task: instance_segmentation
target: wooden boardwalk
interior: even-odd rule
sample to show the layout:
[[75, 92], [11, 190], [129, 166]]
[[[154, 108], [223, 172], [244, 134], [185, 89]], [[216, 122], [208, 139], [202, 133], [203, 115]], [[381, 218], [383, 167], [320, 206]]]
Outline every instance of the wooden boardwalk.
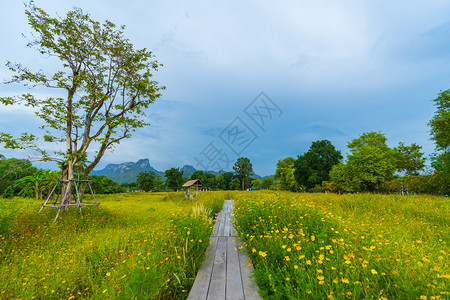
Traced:
[[258, 288], [253, 278], [248, 278], [252, 269], [250, 260], [240, 247], [242, 246], [238, 240], [238, 235], [232, 224], [233, 218], [233, 200], [226, 200], [223, 209], [219, 214], [211, 238], [211, 243], [207, 250], [207, 257], [197, 275], [189, 295], [187, 299], [194, 300], [200, 299], [204, 300], [227, 299], [231, 300], [246, 299], [262, 299], [258, 294]]

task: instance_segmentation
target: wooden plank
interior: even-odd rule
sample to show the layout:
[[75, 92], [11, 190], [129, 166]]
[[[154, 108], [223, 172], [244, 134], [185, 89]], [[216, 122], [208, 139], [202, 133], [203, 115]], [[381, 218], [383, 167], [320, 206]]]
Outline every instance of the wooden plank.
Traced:
[[[262, 299], [258, 293], [259, 289], [254, 279], [249, 277], [253, 269], [252, 265], [250, 260], [244, 251], [243, 247], [239, 252], [239, 257], [241, 273], [242, 282], [244, 294], [245, 299]], [[237, 240], [237, 244], [238, 250], [242, 246], [241, 242]]]
[[208, 300], [221, 300], [225, 299], [226, 289], [226, 273], [227, 241], [227, 237], [218, 237], [218, 244], [215, 256], [211, 279], [207, 297]]
[[219, 225], [220, 225], [219, 222], [220, 212], [217, 216], [216, 222], [215, 224], [212, 232], [212, 236], [216, 236], [218, 235]]
[[238, 237], [238, 234], [237, 229], [236, 231], [234, 224], [231, 228], [230, 236], [234, 237]]
[[230, 215], [228, 212], [226, 215], [225, 213], [224, 220], [225, 218], [224, 223], [224, 230], [223, 235], [226, 236], [230, 236], [231, 224], [230, 219]]
[[217, 220], [218, 226], [217, 236], [223, 236], [224, 224], [224, 216], [223, 212], [220, 212]]
[[206, 254], [206, 259], [197, 274], [193, 285], [190, 291], [188, 298], [192, 300], [205, 299], [209, 289], [210, 281], [218, 243], [218, 237], [211, 237], [211, 243], [208, 247]]
[[227, 264], [226, 287], [226, 299], [233, 300], [243, 300], [244, 298], [243, 288], [239, 260], [238, 247], [236, 242], [236, 238], [232, 237], [227, 237]]

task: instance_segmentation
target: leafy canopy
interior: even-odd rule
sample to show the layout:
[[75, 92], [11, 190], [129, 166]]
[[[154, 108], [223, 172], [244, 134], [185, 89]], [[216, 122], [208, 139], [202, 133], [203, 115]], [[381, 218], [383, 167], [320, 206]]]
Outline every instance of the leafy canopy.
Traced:
[[156, 175], [154, 171], [149, 171], [145, 172], [141, 172], [138, 174], [136, 182], [139, 188], [147, 192], [150, 191], [156, 187], [158, 186], [159, 180]]
[[245, 188], [245, 183], [246, 179], [248, 179], [250, 175], [253, 171], [253, 167], [251, 162], [249, 158], [245, 157], [242, 157], [238, 158], [233, 167], [233, 171], [234, 170], [241, 181], [241, 187], [243, 191]]
[[418, 171], [423, 170], [425, 166], [425, 160], [423, 157], [423, 153], [419, 151], [423, 148], [413, 142], [410, 146], [403, 145], [405, 144], [401, 141], [398, 146], [394, 148], [394, 154], [396, 161], [397, 169], [400, 171], [405, 171], [407, 175], [418, 175]]
[[294, 177], [294, 172], [295, 168], [294, 167], [295, 159], [292, 157], [286, 157], [286, 158], [277, 162], [277, 168], [273, 178], [277, 181], [276, 188], [282, 190], [296, 191], [300, 188]]
[[[69, 11], [65, 17], [52, 17], [32, 2], [26, 5], [26, 15], [36, 38], [27, 45], [37, 50], [43, 57], [47, 58], [46, 63], [53, 62], [59, 64], [59, 70], [53, 73], [45, 73], [41, 71], [34, 71], [18, 63], [7, 62], [7, 67], [16, 74], [9, 83], [23, 83], [24, 85], [39, 86], [63, 91], [66, 97], [56, 97], [52, 96], [41, 98], [28, 93], [17, 96], [0, 97], [0, 103], [7, 105], [21, 104], [35, 108], [36, 115], [44, 121], [44, 134], [39, 138], [30, 133], [24, 133], [18, 138], [6, 132], [0, 133], [0, 141], [7, 148], [31, 148], [37, 150], [41, 155], [42, 160], [55, 160], [63, 163], [63, 168], [67, 168], [71, 179], [73, 172], [73, 166], [77, 166], [79, 173], [87, 176], [100, 160], [105, 152], [123, 139], [130, 137], [132, 132], [137, 128], [149, 125], [145, 117], [145, 109], [159, 97], [162, 89], [152, 78], [152, 72], [157, 70], [161, 66], [150, 52], [145, 49], [136, 50], [128, 39], [124, 37], [124, 25], [118, 28], [110, 20], [100, 24], [80, 9]], [[57, 151], [54, 158], [43, 149], [42, 142], [59, 143], [63, 149]], [[87, 151], [94, 142], [96, 149], [93, 160], [87, 162]]]
[[329, 140], [320, 140], [312, 143], [310, 149], [305, 153], [297, 158], [294, 164], [295, 171], [294, 172], [295, 179], [297, 183], [310, 189], [323, 182], [329, 180], [329, 173], [334, 165], [338, 164], [343, 158], [340, 151], [336, 150]]
[[166, 187], [175, 191], [180, 190], [184, 182], [183, 181], [183, 171], [182, 171], [178, 168], [172, 168], [170, 169], [165, 171], [166, 183]]
[[351, 153], [347, 158], [347, 163], [336, 165], [332, 170], [330, 174], [333, 181], [339, 185], [346, 188], [350, 191], [374, 191], [379, 190], [381, 184], [392, 179], [396, 169], [397, 169], [394, 151], [387, 146], [384, 134], [377, 132], [368, 132], [362, 134], [357, 138], [348, 143], [347, 147], [349, 148]]
[[432, 119], [430, 120], [429, 125], [431, 128], [431, 134], [432, 138], [436, 143], [438, 150], [449, 151], [450, 147], [450, 89], [440, 93], [437, 98], [433, 100], [436, 107], [436, 112]]

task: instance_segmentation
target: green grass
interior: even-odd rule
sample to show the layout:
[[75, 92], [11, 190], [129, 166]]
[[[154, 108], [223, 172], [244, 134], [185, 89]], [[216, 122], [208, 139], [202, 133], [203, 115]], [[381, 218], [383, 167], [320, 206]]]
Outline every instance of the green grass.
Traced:
[[198, 269], [202, 263], [213, 225], [213, 216], [223, 204], [223, 193], [203, 193], [193, 200], [184, 200], [182, 193], [129, 193], [131, 194], [99, 195], [96, 199], [102, 204], [98, 207], [84, 208], [82, 218], [74, 208], [68, 213], [61, 213], [57, 221], [53, 222], [56, 211], [46, 207], [41, 214], [37, 214], [41, 203], [31, 199], [15, 198], [10, 200], [0, 199], [0, 298], [49, 299], [113, 299], [185, 299]]
[[448, 298], [450, 289], [449, 243], [450, 239], [449, 198], [432, 196], [372, 195], [368, 194], [355, 195], [315, 194], [280, 192], [237, 193], [235, 200], [237, 226], [255, 267], [254, 274], [262, 296], [268, 299], [401, 299], [427, 299]]

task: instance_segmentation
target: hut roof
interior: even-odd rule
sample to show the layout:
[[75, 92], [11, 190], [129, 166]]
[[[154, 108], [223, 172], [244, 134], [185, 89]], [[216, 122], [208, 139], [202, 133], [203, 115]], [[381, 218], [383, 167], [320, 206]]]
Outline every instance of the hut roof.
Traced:
[[183, 183], [183, 187], [199, 186], [203, 186], [204, 185], [202, 181], [198, 179], [194, 179], [196, 180], [191, 180], [187, 181], [184, 185]]

